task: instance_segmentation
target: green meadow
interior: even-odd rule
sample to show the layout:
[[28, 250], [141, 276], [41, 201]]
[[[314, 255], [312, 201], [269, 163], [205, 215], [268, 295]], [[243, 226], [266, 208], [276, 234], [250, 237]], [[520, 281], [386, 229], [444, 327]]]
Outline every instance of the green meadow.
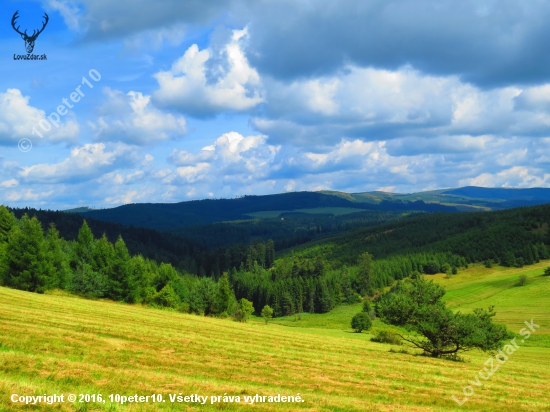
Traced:
[[[548, 386], [550, 379], [550, 277], [541, 276], [549, 261], [518, 269], [498, 267], [487, 269], [476, 264], [449, 279], [439, 275], [432, 277], [447, 288], [446, 300], [452, 309], [464, 311], [495, 304], [498, 322], [505, 323], [516, 334], [531, 319], [540, 326], [481, 387], [473, 386], [475, 391], [461, 407], [451, 398], [464, 399], [463, 388], [470, 385], [491, 355], [476, 351], [465, 353], [463, 363], [418, 356], [414, 349], [371, 342], [371, 333], [353, 333], [349, 326], [350, 318], [360, 310], [360, 305], [341, 306], [327, 314], [303, 314], [299, 316], [274, 319], [267, 325], [258, 317], [243, 323], [105, 301], [86, 300], [62, 293], [41, 295], [0, 287], [0, 410], [82, 411], [279, 410], [334, 411], [550, 411]], [[24, 406], [10, 402], [10, 395], [40, 395], [53, 394], [101, 394], [105, 402], [67, 402], [50, 406], [43, 404]], [[170, 402], [170, 394], [241, 397], [239, 402], [177, 403]], [[165, 402], [119, 404], [108, 401], [109, 393], [123, 396], [161, 394]], [[244, 396], [299, 396], [303, 403], [264, 402], [245, 404]], [[529, 277], [525, 286], [515, 286], [521, 273]], [[387, 327], [376, 320], [371, 332]]]
[[291, 213], [293, 212], [311, 214], [331, 214], [336, 216], [360, 212], [365, 212], [365, 209], [354, 208], [344, 207], [321, 207], [317, 208], [308, 208], [289, 210], [262, 211], [250, 213], [247, 215], [257, 218], [274, 218], [278, 217], [283, 213]]

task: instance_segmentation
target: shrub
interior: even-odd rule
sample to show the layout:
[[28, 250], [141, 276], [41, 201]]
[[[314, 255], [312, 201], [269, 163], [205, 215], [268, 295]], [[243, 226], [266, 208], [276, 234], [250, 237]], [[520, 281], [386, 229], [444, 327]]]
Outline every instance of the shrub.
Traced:
[[384, 343], [398, 345], [402, 345], [402, 341], [400, 337], [394, 333], [387, 331], [383, 330], [378, 332], [375, 336], [371, 338], [371, 341], [380, 343]]
[[252, 302], [244, 298], [241, 298], [238, 303], [238, 308], [234, 316], [237, 321], [242, 322], [246, 322], [248, 318], [248, 316], [254, 312], [254, 308]]
[[371, 304], [368, 298], [365, 298], [363, 302], [363, 306], [362, 311], [366, 313], [367, 313], [371, 312], [372, 308], [371, 309]]
[[516, 285], [519, 286], [523, 286], [527, 284], [527, 276], [525, 275], [521, 275]]
[[550, 267], [546, 268], [544, 272], [544, 276], [550, 276]]
[[268, 323], [269, 319], [271, 319], [273, 315], [273, 310], [269, 305], [265, 305], [261, 312], [261, 315], [264, 319], [266, 324]]
[[360, 333], [364, 330], [369, 330], [372, 325], [372, 323], [370, 317], [367, 313], [363, 312], [360, 312], [353, 317], [351, 323], [351, 327], [356, 331], [354, 332]]

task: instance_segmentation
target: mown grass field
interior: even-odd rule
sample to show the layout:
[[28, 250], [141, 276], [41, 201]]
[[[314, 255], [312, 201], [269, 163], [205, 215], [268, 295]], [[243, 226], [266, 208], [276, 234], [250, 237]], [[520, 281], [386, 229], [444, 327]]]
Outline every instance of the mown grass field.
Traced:
[[[532, 319], [541, 326], [481, 388], [475, 387], [475, 393], [460, 407], [451, 397], [463, 398], [462, 391], [483, 367], [489, 355], [477, 351], [465, 354], [466, 362], [454, 362], [388, 351], [393, 346], [371, 342], [369, 333], [353, 334], [346, 324], [361, 305], [343, 306], [326, 315], [302, 315], [300, 320], [280, 319], [266, 326], [258, 319], [242, 324], [227, 320], [208, 318], [109, 302], [90, 301], [74, 297], [33, 294], [0, 287], [0, 410], [89, 411], [221, 410], [396, 411], [549, 411], [550, 349], [548, 344], [550, 305], [550, 278], [540, 276], [548, 262], [520, 269], [472, 267], [451, 279], [436, 276], [448, 289], [447, 300], [451, 307], [466, 311], [479, 306], [496, 305], [498, 319], [517, 333], [523, 321]], [[163, 394], [167, 402], [122, 406], [103, 403], [21, 406], [13, 404], [8, 400], [12, 393], [27, 395], [83, 393], [132, 395]], [[169, 402], [168, 394], [203, 395], [301, 395], [303, 403], [222, 403], [201, 405]], [[521, 272], [529, 277], [527, 286], [513, 286]], [[374, 328], [384, 327], [376, 322]]]

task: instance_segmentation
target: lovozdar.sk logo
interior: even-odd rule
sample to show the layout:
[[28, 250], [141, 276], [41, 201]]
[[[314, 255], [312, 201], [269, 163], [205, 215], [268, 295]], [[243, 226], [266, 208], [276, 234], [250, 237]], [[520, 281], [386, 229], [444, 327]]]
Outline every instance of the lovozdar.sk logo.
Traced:
[[28, 35], [26, 28], [24, 32], [20, 32], [20, 26], [16, 26], [16, 21], [19, 16], [17, 10], [12, 17], [11, 24], [13, 28], [21, 37], [24, 40], [27, 53], [27, 55], [18, 55], [14, 54], [14, 60], [47, 60], [46, 54], [40, 55], [36, 55], [32, 54], [35, 46], [35, 42], [39, 35], [40, 35], [47, 25], [49, 20], [49, 16], [45, 12], [43, 17], [45, 19], [43, 23], [42, 28], [38, 29], [34, 29], [32, 35]]

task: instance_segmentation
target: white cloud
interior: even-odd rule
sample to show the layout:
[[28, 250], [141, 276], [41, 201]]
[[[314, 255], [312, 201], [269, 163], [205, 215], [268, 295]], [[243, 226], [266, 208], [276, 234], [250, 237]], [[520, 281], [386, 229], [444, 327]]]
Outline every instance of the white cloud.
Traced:
[[5, 181], [4, 181], [0, 183], [0, 187], [6, 188], [10, 188], [18, 185], [19, 183], [17, 180], [13, 179]]
[[[16, 144], [21, 138], [30, 138], [35, 144], [41, 141], [38, 134], [33, 135], [33, 127], [42, 134], [45, 141], [56, 142], [74, 142], [78, 139], [79, 129], [78, 123], [71, 117], [67, 118], [64, 123], [60, 123], [59, 127], [52, 126], [45, 118], [46, 114], [45, 112], [29, 105], [30, 96], [23, 96], [20, 90], [16, 89], [8, 89], [5, 93], [0, 92], [0, 145], [7, 145]], [[44, 131], [39, 125], [40, 120], [51, 128], [49, 131]]]
[[128, 146], [121, 144], [116, 145], [111, 152], [106, 149], [106, 145], [102, 143], [88, 144], [72, 149], [69, 157], [59, 163], [53, 164], [39, 164], [27, 167], [23, 167], [19, 175], [21, 179], [28, 183], [74, 183], [97, 178], [111, 170], [136, 164], [138, 161], [138, 156], [135, 150]]
[[200, 50], [196, 44], [188, 48], [184, 55], [173, 64], [171, 70], [158, 72], [155, 76], [159, 84], [159, 89], [153, 93], [154, 100], [162, 105], [173, 107], [195, 116], [206, 116], [213, 115], [226, 110], [235, 111], [247, 111], [264, 101], [260, 78], [257, 72], [249, 66], [248, 62], [242, 50], [242, 44], [247, 38], [247, 29], [242, 30], [234, 30], [228, 43], [218, 51], [211, 49]]
[[521, 187], [525, 188], [532, 187], [550, 187], [550, 174], [541, 169], [521, 166], [513, 166], [513, 167], [494, 173], [483, 173], [473, 178], [463, 179], [458, 182], [462, 186], [471, 185], [475, 186], [492, 187]]
[[107, 101], [98, 110], [99, 118], [95, 121], [88, 122], [96, 141], [122, 141], [128, 143], [140, 145], [153, 144], [165, 140], [182, 138], [186, 133], [186, 120], [181, 116], [164, 112], [154, 107], [150, 100], [150, 96], [137, 92], [131, 91], [126, 94], [120, 91], [104, 88], [103, 92], [107, 97]]

